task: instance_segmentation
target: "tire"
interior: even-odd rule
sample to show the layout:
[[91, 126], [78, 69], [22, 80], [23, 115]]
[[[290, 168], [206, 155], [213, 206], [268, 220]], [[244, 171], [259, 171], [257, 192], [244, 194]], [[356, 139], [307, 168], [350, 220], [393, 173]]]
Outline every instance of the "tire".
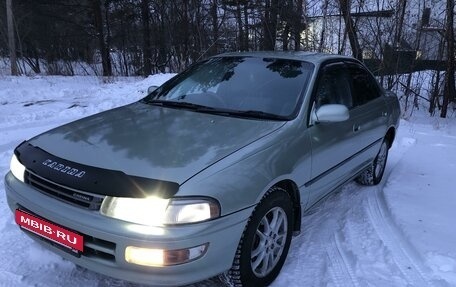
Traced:
[[369, 168], [364, 171], [356, 178], [356, 182], [357, 182], [363, 185], [376, 185], [381, 182], [385, 169], [388, 156], [388, 151], [389, 147], [387, 139], [383, 140], [383, 141], [379, 151], [376, 157], [369, 167]]
[[275, 280], [279, 273], [286, 259], [290, 245], [292, 232], [293, 208], [289, 194], [283, 188], [273, 187], [266, 194], [257, 206], [252, 214], [241, 238], [232, 266], [225, 279], [230, 286], [245, 287], [256, 287], [267, 286]]

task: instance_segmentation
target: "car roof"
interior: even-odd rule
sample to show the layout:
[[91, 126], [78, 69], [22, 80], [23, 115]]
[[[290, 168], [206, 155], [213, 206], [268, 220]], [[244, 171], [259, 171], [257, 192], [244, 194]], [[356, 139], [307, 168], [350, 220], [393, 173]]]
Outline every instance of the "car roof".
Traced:
[[316, 64], [320, 64], [328, 60], [337, 60], [335, 59], [344, 60], [356, 60], [351, 57], [340, 55], [331, 54], [315, 52], [293, 51], [254, 51], [252, 52], [233, 52], [225, 53], [214, 56], [215, 57], [237, 57], [241, 56], [254, 57], [262, 57], [277, 58], [294, 60], [305, 61], [310, 62]]

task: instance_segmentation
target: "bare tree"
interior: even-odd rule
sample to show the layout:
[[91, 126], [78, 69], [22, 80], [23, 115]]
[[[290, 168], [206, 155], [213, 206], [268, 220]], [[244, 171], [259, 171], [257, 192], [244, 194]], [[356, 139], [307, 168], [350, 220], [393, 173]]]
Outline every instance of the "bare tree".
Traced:
[[275, 50], [275, 44], [277, 32], [278, 18], [279, 10], [278, 12], [279, 6], [279, 0], [265, 0], [265, 6], [263, 18], [263, 30], [262, 49], [267, 50]]
[[455, 4], [454, 0], [447, 0], [446, 5], [446, 13], [447, 21], [445, 35], [447, 46], [447, 66], [445, 78], [444, 95], [443, 103], [440, 115], [440, 117], [445, 118], [447, 115], [447, 111], [449, 102], [455, 99], [456, 95], [455, 80], [455, 65], [454, 32], [454, 10]]
[[219, 38], [219, 23], [218, 4], [218, 0], [213, 0], [211, 4], [210, 5], [210, 14], [212, 22], [212, 42], [210, 48], [212, 54], [214, 54], [218, 53], [218, 44], [217, 42]]
[[17, 65], [15, 39], [14, 30], [13, 15], [12, 4], [12, 0], [6, 0], [7, 19], [8, 33], [8, 40], [10, 57], [11, 69], [11, 74], [15, 76], [18, 75], [18, 69]]
[[149, 0], [141, 0], [141, 12], [143, 33], [143, 75], [146, 76], [152, 74], [151, 61], [151, 50], [150, 27], [150, 13]]
[[293, 9], [294, 13], [293, 22], [293, 30], [295, 46], [294, 47], [295, 50], [298, 51], [301, 49], [301, 33], [305, 28], [304, 21], [302, 21], [303, 17], [303, 0], [296, 0], [296, 9]]
[[351, 5], [350, 0], [341, 0], [339, 1], [340, 5], [340, 9], [344, 19], [346, 32], [348, 35], [353, 55], [353, 57], [358, 58], [356, 59], [362, 60], [362, 51], [360, 47], [357, 35], [356, 28], [351, 15]]
[[400, 43], [402, 35], [403, 23], [404, 23], [405, 13], [407, 4], [407, 0], [399, 0], [398, 9], [398, 14], [396, 28], [393, 46], [395, 47]]
[[322, 11], [323, 15], [322, 20], [323, 21], [322, 26], [319, 44], [318, 46], [318, 50], [319, 52], [323, 52], [324, 48], [325, 36], [327, 21], [328, 4], [328, 0], [324, 0], [322, 4]]
[[98, 41], [102, 62], [103, 72], [103, 76], [112, 76], [112, 69], [108, 43], [107, 40], [107, 36], [105, 32], [105, 22], [103, 15], [104, 3], [101, 2], [104, 0], [92, 0], [93, 9], [94, 17], [94, 22], [96, 30]]

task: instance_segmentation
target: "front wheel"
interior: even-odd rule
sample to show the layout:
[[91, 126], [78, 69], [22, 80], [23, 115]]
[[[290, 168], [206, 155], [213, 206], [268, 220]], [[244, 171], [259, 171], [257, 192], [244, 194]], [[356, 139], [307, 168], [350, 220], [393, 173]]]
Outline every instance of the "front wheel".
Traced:
[[275, 186], [266, 194], [257, 206], [252, 215], [245, 229], [237, 250], [233, 265], [227, 275], [230, 286], [242, 287], [254, 287], [267, 286], [275, 280], [279, 273], [287, 256], [291, 240], [292, 230], [293, 207], [289, 194], [284, 190]]
[[385, 169], [388, 156], [388, 143], [386, 139], [383, 141], [379, 151], [376, 157], [372, 163], [369, 168], [362, 172], [356, 179], [357, 182], [364, 185], [377, 185], [381, 180], [383, 176]]

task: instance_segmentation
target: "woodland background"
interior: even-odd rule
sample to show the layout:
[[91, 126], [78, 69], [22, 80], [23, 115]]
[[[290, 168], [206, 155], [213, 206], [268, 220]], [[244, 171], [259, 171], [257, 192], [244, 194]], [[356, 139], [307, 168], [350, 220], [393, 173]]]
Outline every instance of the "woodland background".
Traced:
[[181, 71], [196, 61], [226, 51], [286, 50], [313, 51], [350, 55], [366, 63], [385, 88], [393, 90], [401, 97], [405, 116], [409, 115], [423, 103], [430, 115], [437, 115], [441, 117], [454, 116], [456, 104], [455, 73], [454, 0], [262, 0], [172, 0], [0, 0], [0, 75], [94, 75], [108, 79], [115, 76], [147, 76], [151, 74]]

